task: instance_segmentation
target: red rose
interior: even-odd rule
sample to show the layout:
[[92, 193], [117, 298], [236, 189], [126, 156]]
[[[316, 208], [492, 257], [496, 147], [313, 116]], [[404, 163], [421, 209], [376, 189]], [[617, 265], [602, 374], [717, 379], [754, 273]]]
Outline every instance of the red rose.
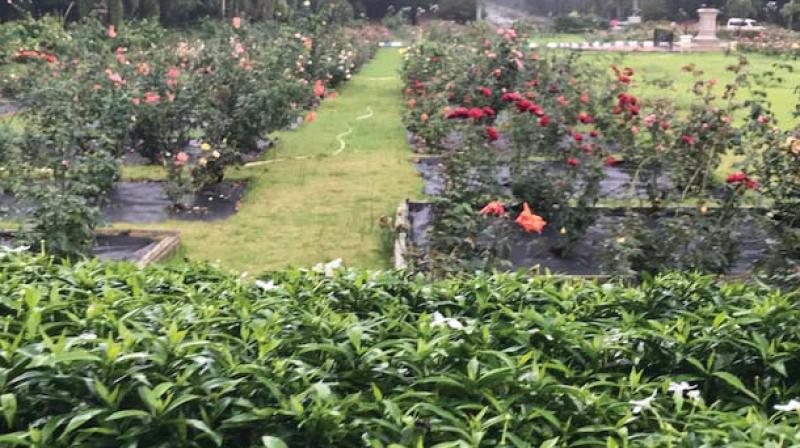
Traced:
[[542, 127], [546, 127], [549, 125], [550, 121], [549, 117], [545, 115], [539, 119], [539, 125]]
[[681, 138], [681, 141], [687, 145], [690, 146], [694, 146], [696, 139], [692, 136], [687, 135], [683, 135]]
[[566, 162], [569, 166], [576, 167], [580, 164], [580, 161], [577, 159], [573, 157], [571, 157], [567, 159]]
[[523, 99], [516, 102], [516, 106], [517, 110], [521, 113], [529, 111], [533, 105], [534, 104], [530, 101], [525, 99]]
[[581, 112], [578, 116], [579, 121], [584, 124], [589, 124], [593, 122], [593, 117], [592, 117], [585, 112]]
[[486, 136], [489, 140], [493, 142], [498, 140], [500, 135], [498, 130], [496, 128], [490, 127], [486, 127], [485, 130]]
[[748, 180], [748, 176], [743, 172], [736, 172], [729, 175], [728, 176], [726, 180], [728, 184], [740, 183], [745, 182]]
[[485, 97], [491, 97], [492, 95], [492, 91], [490, 88], [486, 87], [483, 87], [479, 89], [479, 92]]
[[477, 120], [484, 118], [485, 114], [483, 110], [480, 108], [474, 107], [476, 108], [469, 109], [468, 113], [468, 117]]
[[507, 102], [513, 102], [523, 100], [523, 98], [520, 94], [519, 92], [513, 92], [509, 93], [504, 93], [501, 98], [502, 101]]
[[447, 117], [449, 119], [455, 119], [468, 118], [470, 110], [464, 107], [458, 107], [448, 114]]

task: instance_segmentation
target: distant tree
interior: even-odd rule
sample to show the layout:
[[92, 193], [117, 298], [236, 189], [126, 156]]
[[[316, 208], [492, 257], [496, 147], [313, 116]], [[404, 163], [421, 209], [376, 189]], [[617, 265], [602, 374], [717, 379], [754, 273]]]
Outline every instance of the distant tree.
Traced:
[[794, 20], [797, 15], [800, 14], [800, 2], [797, 0], [792, 0], [787, 3], [781, 8], [781, 14], [786, 18], [788, 29], [794, 29]]
[[752, 0], [729, 0], [725, 8], [726, 12], [729, 17], [751, 17], [756, 16], [758, 11]]
[[122, 26], [125, 14], [122, 0], [108, 0], [108, 12], [107, 21], [109, 25], [113, 25], [118, 29]]
[[140, 16], [146, 18], [160, 18], [160, 6], [158, 0], [141, 0], [139, 11], [138, 11]]

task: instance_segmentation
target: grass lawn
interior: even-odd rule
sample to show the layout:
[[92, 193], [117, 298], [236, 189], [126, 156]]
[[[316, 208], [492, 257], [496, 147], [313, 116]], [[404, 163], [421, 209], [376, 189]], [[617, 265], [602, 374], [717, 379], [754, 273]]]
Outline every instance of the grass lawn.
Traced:
[[[695, 98], [690, 92], [696, 80], [691, 73], [681, 70], [685, 66], [693, 64], [705, 74], [701, 78], [705, 80], [714, 78], [719, 81], [717, 89], [721, 96], [725, 84], [734, 80], [734, 75], [725, 68], [736, 63], [738, 55], [726, 55], [722, 53], [612, 53], [587, 53], [588, 58], [598, 58], [598, 63], [610, 63], [614, 61], [621, 65], [630, 66], [636, 70], [634, 90], [645, 99], [668, 98], [681, 109], [687, 109]], [[782, 127], [793, 127], [797, 122], [791, 115], [800, 97], [794, 89], [800, 85], [800, 62], [752, 54], [746, 55], [750, 65], [749, 71], [754, 74], [774, 71], [780, 79], [769, 84], [766, 91], [773, 108]], [[793, 71], [789, 71], [784, 68], [777, 68], [777, 64], [792, 66]], [[743, 97], [748, 97], [747, 92], [743, 92]]]
[[586, 37], [582, 34], [567, 34], [555, 33], [553, 34], [538, 34], [529, 39], [530, 43], [535, 43], [540, 45], [544, 45], [548, 43], [559, 43], [564, 42], [568, 43], [575, 42], [582, 42], [586, 41]]
[[[613, 63], [633, 67], [637, 72], [635, 90], [643, 99], [669, 98], [681, 109], [687, 109], [694, 97], [689, 93], [696, 80], [691, 73], [683, 71], [682, 67], [692, 64], [704, 72], [703, 79], [716, 78], [719, 82], [718, 92], [722, 92], [724, 85], [734, 79], [734, 75], [725, 68], [737, 62], [738, 54], [726, 55], [721, 52], [713, 53], [609, 52], [586, 51], [582, 53], [588, 58], [597, 60], [598, 64], [608, 66]], [[800, 63], [793, 60], [754, 54], [745, 54], [750, 64], [750, 73], [762, 73], [772, 70], [778, 78], [767, 89], [768, 99], [772, 102], [773, 108], [782, 127], [787, 128], [795, 127], [796, 121], [792, 114], [800, 97], [800, 93], [794, 90], [800, 86]], [[588, 39], [582, 34], [554, 34], [538, 34], [529, 41], [542, 45], [551, 42], [584, 42]], [[791, 71], [779, 66], [791, 66]]]
[[[280, 144], [265, 157], [271, 164], [238, 170], [230, 176], [251, 178], [250, 188], [239, 212], [228, 220], [217, 223], [168, 222], [141, 228], [180, 229], [184, 245], [183, 254], [191, 259], [218, 261], [225, 268], [254, 272], [291, 266], [307, 266], [341, 257], [348, 266], [381, 268], [389, 266], [388, 244], [390, 235], [378, 225], [382, 216], [391, 216], [402, 199], [421, 195], [421, 181], [409, 161], [409, 149], [401, 119], [402, 106], [401, 83], [398, 72], [402, 58], [397, 50], [385, 49], [340, 91], [337, 99], [325, 101], [317, 113], [316, 121], [302, 126], [298, 131], [279, 132]], [[138, 172], [134, 169], [126, 171], [126, 177], [153, 177], [154, 173]], [[346, 143], [344, 150], [335, 155], [340, 146], [340, 139]], [[131, 225], [117, 224], [122, 229]]]

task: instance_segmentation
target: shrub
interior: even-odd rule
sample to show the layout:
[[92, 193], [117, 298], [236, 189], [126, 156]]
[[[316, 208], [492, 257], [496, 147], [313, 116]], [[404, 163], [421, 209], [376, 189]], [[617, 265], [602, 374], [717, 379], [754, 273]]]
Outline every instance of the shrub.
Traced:
[[782, 293], [755, 285], [721, 285], [698, 275], [670, 275], [654, 278], [635, 288], [510, 275], [478, 275], [435, 283], [399, 273], [329, 270], [328, 274], [304, 271], [276, 272], [253, 284], [205, 265], [178, 265], [137, 270], [129, 264], [63, 263], [7, 253], [0, 261], [1, 331], [0, 440], [4, 446], [237, 446], [453, 446], [779, 446], [797, 435], [798, 414], [785, 405], [798, 396], [797, 376], [800, 308], [796, 293]]
[[[403, 118], [421, 151], [439, 152], [447, 168], [443, 184], [446, 190], [437, 204], [430, 238], [423, 238], [429, 253], [420, 254], [419, 268], [436, 273], [461, 268], [500, 268], [531, 244], [546, 244], [551, 252], [563, 259], [583, 241], [600, 215], [618, 215], [601, 221], [592, 235], [602, 235], [612, 270], [602, 270], [597, 262], [595, 273], [623, 273], [692, 268], [721, 274], [743, 266], [736, 261], [752, 261], [750, 251], [739, 258], [745, 231], [768, 237], [765, 228], [777, 224], [745, 209], [752, 206], [764, 207], [758, 183], [764, 181], [775, 212], [795, 206], [797, 191], [791, 185], [793, 161], [786, 156], [785, 144], [762, 88], [777, 79], [774, 73], [749, 73], [746, 57], [726, 67], [735, 79], [723, 87], [692, 65], [683, 68], [696, 77], [692, 100], [684, 115], [667, 99], [653, 101], [636, 97], [630, 89], [643, 76], [631, 68], [612, 65], [606, 71], [576, 52], [559, 52], [526, 48], [526, 38], [513, 29], [490, 30], [478, 25], [445, 33], [425, 32], [404, 57], [405, 93], [408, 109]], [[501, 249], [509, 241], [503, 226], [485, 225], [481, 210], [492, 201], [515, 209], [527, 202], [550, 228], [543, 241], [518, 240], [513, 248]], [[795, 221], [782, 219], [777, 222], [780, 243], [796, 249]], [[733, 171], [719, 176], [725, 154], [742, 155]], [[795, 260], [796, 250], [781, 250], [774, 259]], [[764, 173], [753, 169], [764, 154]], [[472, 217], [464, 213], [464, 207], [473, 208]], [[619, 213], [627, 217], [616, 224]], [[736, 118], [747, 117], [742, 125]]]
[[590, 31], [597, 29], [608, 29], [610, 25], [608, 21], [596, 16], [563, 15], [555, 18], [553, 24], [555, 32], [562, 33], [580, 33]]

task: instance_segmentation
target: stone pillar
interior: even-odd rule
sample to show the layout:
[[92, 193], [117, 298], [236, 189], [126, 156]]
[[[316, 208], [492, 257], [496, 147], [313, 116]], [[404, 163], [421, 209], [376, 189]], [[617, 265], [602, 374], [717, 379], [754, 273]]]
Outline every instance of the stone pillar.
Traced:
[[712, 8], [702, 8], [697, 10], [699, 17], [699, 30], [698, 34], [695, 38], [695, 42], [706, 45], [707, 44], [718, 44], [719, 40], [716, 35], [717, 25], [717, 18], [720, 12], [719, 10]]
[[631, 25], [638, 25], [642, 23], [642, 19], [639, 4], [639, 0], [634, 0], [633, 2], [632, 15], [628, 17], [627, 22]]
[[486, 8], [484, 0], [477, 0], [476, 3], [476, 20], [478, 21], [485, 20], [486, 18]]

